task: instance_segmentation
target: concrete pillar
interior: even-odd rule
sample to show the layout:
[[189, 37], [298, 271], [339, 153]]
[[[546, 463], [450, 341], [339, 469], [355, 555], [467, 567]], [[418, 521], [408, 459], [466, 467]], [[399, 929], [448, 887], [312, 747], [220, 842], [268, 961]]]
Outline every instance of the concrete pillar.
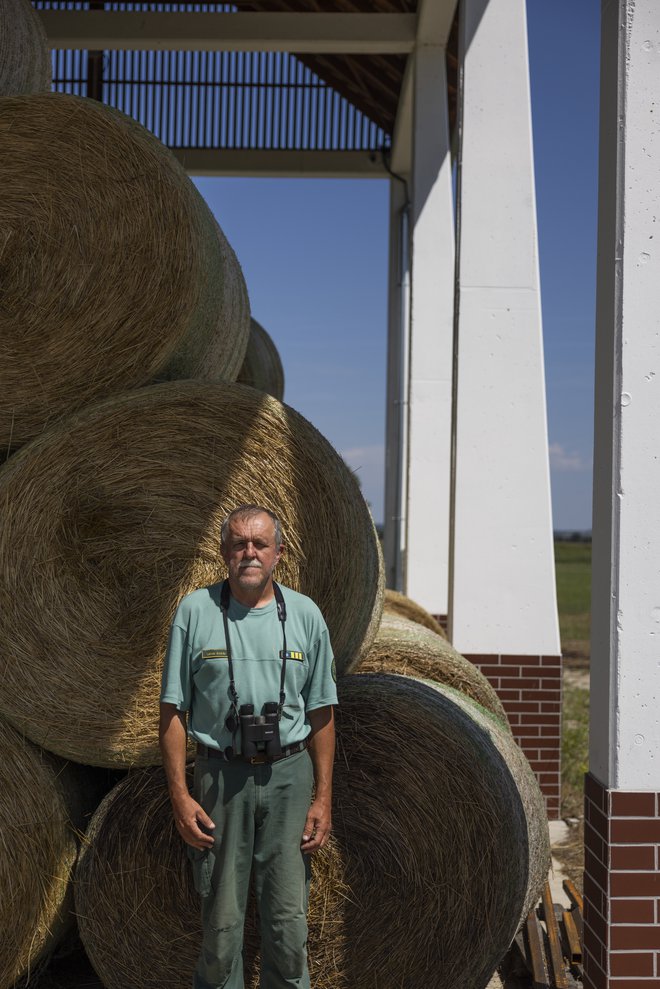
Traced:
[[449, 521], [450, 492], [455, 242], [445, 52], [443, 45], [424, 44], [416, 47], [414, 58], [414, 105], [413, 109], [411, 241], [412, 253], [407, 532], [407, 566], [406, 593], [433, 614], [446, 616], [448, 607]]
[[585, 988], [660, 986], [660, 860], [660, 458], [657, 451], [660, 428], [660, 244], [660, 8], [655, 0], [605, 0], [602, 5], [601, 102], [595, 424], [592, 623], [590, 769], [585, 788]]
[[389, 234], [387, 394], [386, 419], [384, 542], [386, 583], [389, 587], [403, 592], [405, 577], [405, 511], [407, 496], [407, 439], [409, 325], [410, 319], [409, 222], [409, 205], [407, 199], [407, 185], [402, 181], [392, 178], [390, 185]]
[[525, 0], [462, 0], [460, 48], [457, 280], [457, 358], [454, 483], [449, 631], [456, 649], [476, 661], [499, 690], [517, 738], [541, 781], [551, 817], [559, 813], [561, 668], [555, 583], [540, 299]]

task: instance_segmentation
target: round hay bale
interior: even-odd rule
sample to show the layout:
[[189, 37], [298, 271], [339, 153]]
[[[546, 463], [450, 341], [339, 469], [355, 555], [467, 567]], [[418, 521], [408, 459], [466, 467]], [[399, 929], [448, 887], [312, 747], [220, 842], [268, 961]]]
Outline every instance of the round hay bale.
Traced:
[[[309, 922], [310, 976], [314, 989], [370, 989], [374, 986], [432, 986], [436, 989], [484, 988], [543, 885], [549, 863], [548, 828], [538, 783], [519, 749], [497, 721], [457, 693], [408, 678], [373, 674], [340, 679], [333, 841], [314, 857]], [[129, 776], [104, 802], [91, 824], [76, 875], [76, 906], [83, 943], [106, 989], [183, 989], [189, 985], [200, 942], [199, 906], [193, 891], [184, 846], [175, 831], [162, 770], [150, 770]], [[246, 933], [246, 987], [258, 985], [253, 911], [249, 911]]]
[[507, 716], [496, 692], [479, 669], [461, 655], [442, 637], [413, 621], [384, 613], [379, 629], [370, 651], [360, 662], [355, 672], [395, 673], [418, 677], [446, 685], [463, 693], [500, 719], [506, 729], [510, 731]]
[[386, 589], [385, 594], [384, 610], [385, 614], [402, 617], [425, 627], [447, 639], [446, 632], [435, 618], [420, 605], [405, 595], [391, 589]]
[[150, 765], [159, 762], [157, 731], [160, 672], [171, 618], [183, 594], [224, 578], [225, 569], [219, 553], [220, 523], [232, 507], [245, 502], [265, 503], [280, 516], [288, 547], [275, 575], [283, 583], [310, 595], [320, 606], [328, 624], [339, 670], [348, 670], [372, 644], [382, 612], [383, 572], [377, 536], [369, 511], [352, 474], [332, 447], [302, 416], [263, 393], [241, 386], [177, 382], [136, 390], [84, 410], [20, 450], [0, 471], [0, 597], [12, 602], [0, 627], [0, 712], [37, 743], [75, 761], [102, 766]]
[[73, 902], [70, 878], [77, 854], [77, 844], [70, 821], [80, 826], [79, 799], [72, 771], [62, 763], [30, 743], [4, 721], [0, 720], [0, 931], [0, 989], [7, 989], [31, 970], [52, 951], [71, 925]]
[[235, 379], [243, 360], [249, 331], [249, 310], [246, 288], [239, 264], [206, 204], [172, 153], [136, 121], [96, 101], [54, 93], [3, 99], [0, 105], [0, 221], [3, 231], [3, 276], [0, 294], [0, 331], [4, 347], [0, 370], [0, 449], [18, 448], [64, 414], [95, 400], [163, 377]]
[[284, 374], [281, 359], [272, 339], [260, 323], [252, 317], [249, 339], [244, 361], [237, 378], [238, 382], [265, 392], [282, 401], [284, 393]]
[[2, 0], [0, 7], [0, 96], [7, 96], [43, 92], [50, 89], [51, 81], [51, 59], [46, 34], [41, 20], [29, 0]]

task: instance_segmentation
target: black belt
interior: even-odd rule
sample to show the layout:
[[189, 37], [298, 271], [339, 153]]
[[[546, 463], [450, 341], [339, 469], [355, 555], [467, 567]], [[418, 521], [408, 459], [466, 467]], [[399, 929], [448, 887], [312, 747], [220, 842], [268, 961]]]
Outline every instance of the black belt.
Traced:
[[309, 735], [304, 740], [282, 747], [281, 754], [270, 759], [268, 759], [265, 752], [257, 754], [257, 756], [246, 758], [241, 755], [236, 755], [230, 754], [228, 757], [225, 751], [207, 746], [197, 741], [197, 754], [203, 758], [212, 758], [227, 762], [242, 761], [251, 765], [260, 765], [275, 762], [305, 750], [309, 744]]

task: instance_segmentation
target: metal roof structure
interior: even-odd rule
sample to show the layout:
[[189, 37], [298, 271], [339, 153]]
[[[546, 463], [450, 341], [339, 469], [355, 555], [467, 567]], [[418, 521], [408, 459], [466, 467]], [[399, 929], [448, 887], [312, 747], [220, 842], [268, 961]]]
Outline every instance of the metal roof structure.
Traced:
[[[43, 19], [53, 52], [53, 88], [98, 99], [135, 117], [178, 154], [190, 172], [201, 174], [384, 174], [405, 90], [408, 54], [415, 45], [418, 0], [238, 0], [234, 3], [77, 0], [32, 0]], [[457, 57], [457, 26], [455, 21], [447, 45], [448, 96], [451, 122], [455, 120]]]

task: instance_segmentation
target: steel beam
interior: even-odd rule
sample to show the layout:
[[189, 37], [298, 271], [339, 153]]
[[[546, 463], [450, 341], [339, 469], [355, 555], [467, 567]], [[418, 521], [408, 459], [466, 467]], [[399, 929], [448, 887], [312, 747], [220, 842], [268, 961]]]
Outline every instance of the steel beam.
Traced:
[[380, 154], [364, 151], [267, 150], [263, 149], [234, 150], [228, 149], [174, 149], [173, 152], [189, 174], [197, 176], [283, 177], [374, 178], [386, 178], [387, 174]]
[[326, 53], [403, 54], [410, 52], [415, 43], [416, 18], [415, 14], [309, 13], [261, 13], [257, 12], [215, 13], [130, 12], [82, 10], [39, 10], [51, 49], [249, 51], [280, 51], [316, 54]]
[[454, 312], [455, 245], [445, 51], [441, 45], [418, 47], [414, 57], [413, 153], [411, 231], [412, 253], [407, 476], [407, 551], [406, 594], [433, 614], [446, 615], [448, 610]]
[[457, 0], [419, 0], [417, 10], [417, 45], [438, 45], [445, 46], [451, 29], [457, 6]]
[[412, 169], [413, 106], [414, 102], [413, 94], [414, 86], [414, 54], [407, 59], [399, 98], [392, 142], [391, 165], [392, 170], [396, 175], [409, 176]]
[[[413, 89], [413, 78], [414, 74], [413, 55], [407, 61], [399, 98], [392, 145], [391, 165], [394, 172], [400, 175], [409, 175], [412, 168]], [[457, 0], [419, 0], [417, 14], [416, 48], [429, 45], [445, 47], [457, 8]]]

